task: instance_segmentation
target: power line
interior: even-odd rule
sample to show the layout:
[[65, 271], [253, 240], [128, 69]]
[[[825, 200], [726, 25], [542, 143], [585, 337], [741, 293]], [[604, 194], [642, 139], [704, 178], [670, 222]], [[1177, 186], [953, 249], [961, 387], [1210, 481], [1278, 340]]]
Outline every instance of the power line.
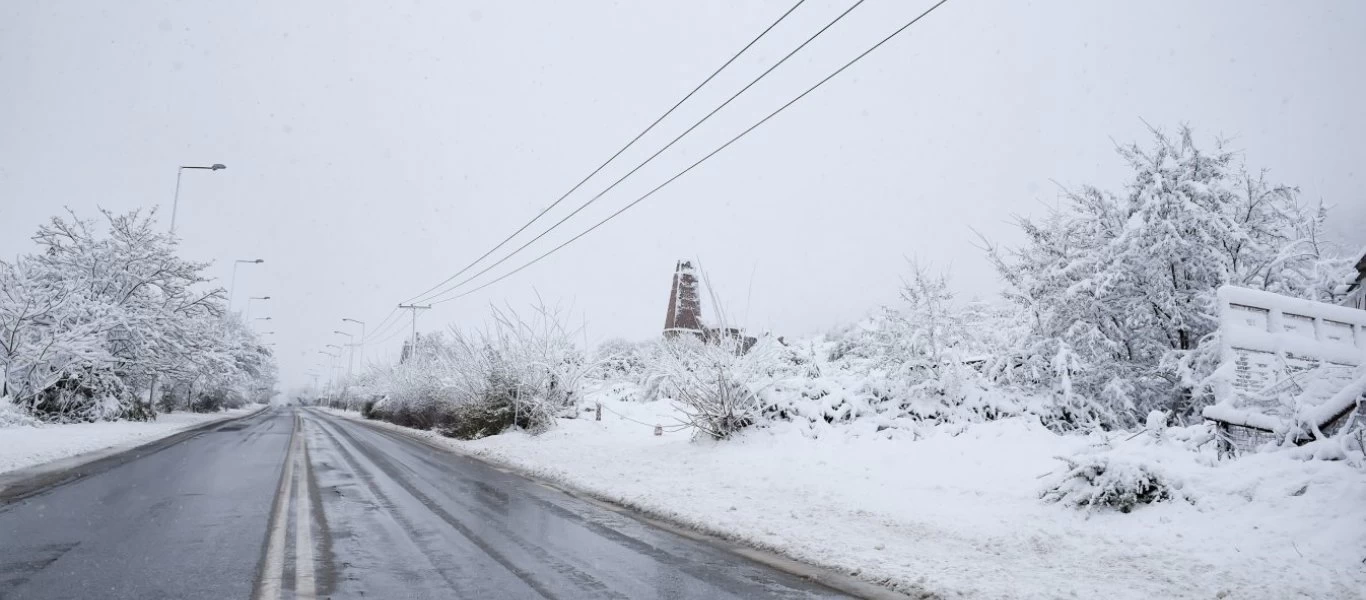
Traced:
[[790, 8], [683, 97], [607, 159], [551, 204], [542, 210], [534, 217], [482, 255], [446, 279], [406, 301], [410, 303], [417, 301], [460, 276], [508, 243], [549, 212], [620, 156], [694, 95], [785, 19], [807, 0], [799, 0]]
[[866, 0], [859, 0], [847, 8], [834, 19], [819, 30], [804, 41], [798, 46], [786, 55], [782, 57], [777, 63], [773, 63], [772, 67], [767, 68], [745, 86], [740, 88], [739, 92], [733, 94], [717, 107], [712, 109], [712, 112], [709, 112], [685, 131], [664, 145], [664, 147], [657, 150], [647, 159], [643, 160], [641, 164], [636, 165], [625, 175], [623, 175], [605, 189], [599, 192], [581, 205], [572, 212], [565, 216], [540, 234], [531, 239], [531, 241], [524, 243], [515, 250], [513, 250], [505, 256], [477, 273], [468, 277], [461, 282], [442, 290], [428, 299], [439, 298], [452, 291], [454, 291], [468, 283], [473, 282], [473, 280], [497, 267], [518, 254], [527, 247], [538, 241], [551, 231], [554, 231], [561, 226], [563, 226], [564, 222], [571, 219], [584, 209], [588, 208], [593, 202], [597, 202], [599, 198], [611, 191], [617, 186], [636, 172], [643, 168], [667, 150], [671, 148], [687, 135], [691, 133], [714, 115], [719, 112], [742, 94], [766, 77], [778, 67], [782, 66], [789, 59], [804, 48], [809, 44], [814, 41], [837, 23], [856, 8]]
[[566, 241], [526, 263], [514, 270], [476, 288], [452, 297], [430, 302], [436, 304], [458, 299], [474, 293], [503, 280], [534, 264], [579, 239], [638, 204], [739, 140], [829, 81], [863, 58], [903, 32], [949, 0], [940, 0], [927, 9], [794, 98], [700, 159], [651, 190], [574, 237]]
[[398, 313], [398, 308], [393, 308], [384, 318], [380, 320], [378, 325], [374, 327], [372, 331], [368, 332], [365, 343], [369, 344], [377, 338], [384, 336], [392, 330], [388, 329], [395, 326], [402, 321], [398, 319], [391, 321]]
[[730, 97], [649, 157], [570, 213], [533, 238], [502, 258], [466, 279], [435, 294], [427, 297], [428, 301], [438, 298], [459, 288], [505, 262], [542, 238], [595, 202], [618, 185], [647, 165], [736, 99], [841, 20], [866, 0], [858, 0], [797, 47], [767, 69]]
[[408, 332], [404, 331], [402, 327], [396, 327], [388, 333], [384, 338], [375, 340], [370, 344], [377, 347], [396, 339], [406, 338]]

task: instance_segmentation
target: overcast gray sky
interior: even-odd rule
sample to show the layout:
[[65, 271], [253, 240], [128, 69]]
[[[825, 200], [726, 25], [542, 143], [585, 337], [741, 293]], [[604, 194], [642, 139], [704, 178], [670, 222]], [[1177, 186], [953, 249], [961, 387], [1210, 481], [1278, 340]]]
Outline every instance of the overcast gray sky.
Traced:
[[[227, 285], [234, 258], [264, 258], [265, 265], [241, 268], [236, 296], [271, 295], [254, 316], [271, 316], [286, 384], [303, 383], [345, 315], [375, 324], [397, 304], [447, 277], [545, 207], [789, 7], [792, 1], [126, 2], [11, 0], [0, 5], [0, 243], [3, 257], [30, 251], [32, 230], [66, 204], [84, 215], [160, 204], [168, 217], [177, 164], [226, 163], [227, 172], [186, 172], [177, 227], [192, 258], [216, 260], [213, 272]], [[422, 331], [483, 322], [492, 301], [526, 308], [537, 295], [572, 307], [591, 344], [609, 337], [647, 338], [661, 329], [674, 260], [699, 258], [734, 319], [783, 334], [811, 333], [853, 320], [894, 298], [908, 256], [950, 271], [961, 295], [991, 297], [999, 283], [977, 249], [971, 229], [1010, 244], [1012, 214], [1035, 214], [1058, 199], [1056, 184], [1121, 187], [1126, 171], [1112, 150], [1116, 141], [1146, 140], [1144, 121], [1169, 129], [1187, 121], [1205, 137], [1228, 136], [1250, 164], [1302, 189], [1304, 199], [1335, 204], [1333, 232], [1355, 248], [1366, 242], [1361, 143], [1366, 137], [1366, 3], [1353, 0], [1309, 2], [1033, 2], [953, 0], [921, 23], [764, 127], [617, 220], [548, 259], [486, 290], [426, 312], [418, 322]], [[871, 0], [669, 153], [535, 247], [550, 248], [662, 181], [928, 6], [925, 1]], [[587, 190], [586, 199], [694, 121], [850, 4], [812, 0]], [[398, 337], [368, 351], [371, 360], [396, 358]]]

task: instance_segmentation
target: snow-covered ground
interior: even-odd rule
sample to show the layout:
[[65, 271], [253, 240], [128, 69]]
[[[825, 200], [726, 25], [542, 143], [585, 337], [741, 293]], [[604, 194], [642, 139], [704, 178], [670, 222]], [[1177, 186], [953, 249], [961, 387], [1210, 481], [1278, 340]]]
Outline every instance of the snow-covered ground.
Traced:
[[1342, 462], [1298, 461], [1282, 452], [1217, 463], [1208, 456], [1152, 443], [1150, 436], [1112, 436], [1115, 453], [1142, 456], [1178, 480], [1190, 500], [1140, 506], [1130, 513], [1082, 511], [1038, 500], [1047, 475], [1062, 466], [1058, 459], [1104, 440], [1095, 437], [1059, 436], [1024, 418], [936, 430], [895, 439], [830, 427], [815, 437], [792, 423], [750, 432], [725, 442], [693, 441], [686, 431], [653, 436], [653, 424], [674, 424], [669, 405], [606, 400], [601, 423], [586, 414], [537, 437], [515, 432], [470, 442], [427, 435], [451, 447], [663, 518], [906, 591], [924, 591], [946, 598], [1362, 598], [1366, 585], [1366, 474]]
[[16, 470], [84, 454], [117, 447], [134, 447], [204, 423], [236, 417], [262, 408], [256, 405], [245, 408], [213, 413], [186, 413], [178, 412], [159, 415], [155, 421], [147, 422], [118, 421], [75, 424], [48, 424], [36, 426], [13, 426], [0, 428], [0, 473]]

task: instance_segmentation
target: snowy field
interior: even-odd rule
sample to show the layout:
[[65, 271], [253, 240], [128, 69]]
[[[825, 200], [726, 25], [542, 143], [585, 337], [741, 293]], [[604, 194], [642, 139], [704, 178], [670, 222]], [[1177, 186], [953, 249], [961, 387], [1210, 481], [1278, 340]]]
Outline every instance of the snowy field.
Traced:
[[134, 447], [204, 423], [240, 416], [259, 409], [259, 405], [215, 413], [196, 413], [176, 412], [159, 415], [154, 422], [117, 421], [74, 424], [47, 424], [36, 426], [13, 426], [0, 428], [0, 473], [21, 469], [92, 452], [118, 447]]
[[1298, 461], [1281, 452], [1216, 463], [1204, 454], [1166, 448], [1147, 437], [1111, 436], [1117, 453], [1129, 452], [1155, 462], [1179, 480], [1189, 500], [1139, 506], [1132, 513], [1088, 512], [1038, 500], [1043, 483], [1061, 464], [1054, 456], [1070, 455], [1106, 438], [1056, 435], [1024, 418], [934, 430], [919, 439], [852, 434], [850, 429], [825, 428], [817, 438], [789, 423], [751, 432], [726, 442], [693, 442], [685, 431], [654, 436], [652, 424], [674, 424], [668, 404], [607, 401], [602, 422], [586, 418], [565, 421], [539, 437], [514, 432], [468, 442], [425, 434], [455, 449], [667, 519], [908, 592], [947, 598], [1364, 598], [1366, 574], [1366, 474], [1341, 462]]

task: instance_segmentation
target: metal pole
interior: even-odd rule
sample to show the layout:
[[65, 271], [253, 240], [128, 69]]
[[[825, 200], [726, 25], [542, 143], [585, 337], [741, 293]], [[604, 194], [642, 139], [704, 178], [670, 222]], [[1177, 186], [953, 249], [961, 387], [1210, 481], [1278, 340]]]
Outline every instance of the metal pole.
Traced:
[[241, 262], [240, 260], [234, 262], [233, 274], [230, 286], [228, 311], [230, 314], [235, 294], [235, 284], [237, 273], [237, 269]]
[[[364, 367], [364, 352], [366, 337], [366, 322], [347, 317], [343, 317], [341, 321], [346, 322], [355, 323], [360, 325], [362, 329], [362, 336], [359, 343], [360, 351], [360, 359], [362, 363], [362, 367]], [[355, 343], [354, 338], [352, 338], [354, 344]]]
[[226, 169], [226, 165], [216, 163], [211, 166], [191, 166], [183, 165], [178, 167], [177, 174], [177, 180], [170, 225], [170, 233], [174, 234], [175, 230], [175, 226], [178, 209], [178, 198], [181, 185], [181, 179], [184, 169], [200, 169], [214, 171]]
[[342, 400], [344, 404], [349, 406], [349, 388], [352, 376], [352, 370], [354, 359], [355, 342], [348, 344], [348, 362], [345, 381], [343, 385], [342, 394]]
[[237, 267], [244, 263], [253, 264], [260, 264], [264, 262], [263, 259], [248, 260], [238, 259], [234, 261], [233, 273], [229, 293], [229, 302], [228, 309], [230, 313], [233, 306], [235, 298], [235, 285], [237, 274]]
[[339, 354], [333, 357], [333, 393], [336, 394], [341, 387], [337, 380], [340, 379], [340, 375]]
[[170, 233], [174, 234], [178, 204], [178, 199], [181, 183], [181, 175], [182, 177], [184, 167], [178, 167], [177, 172], [177, 179], [174, 199], [173, 200], [173, 210], [170, 225]]

